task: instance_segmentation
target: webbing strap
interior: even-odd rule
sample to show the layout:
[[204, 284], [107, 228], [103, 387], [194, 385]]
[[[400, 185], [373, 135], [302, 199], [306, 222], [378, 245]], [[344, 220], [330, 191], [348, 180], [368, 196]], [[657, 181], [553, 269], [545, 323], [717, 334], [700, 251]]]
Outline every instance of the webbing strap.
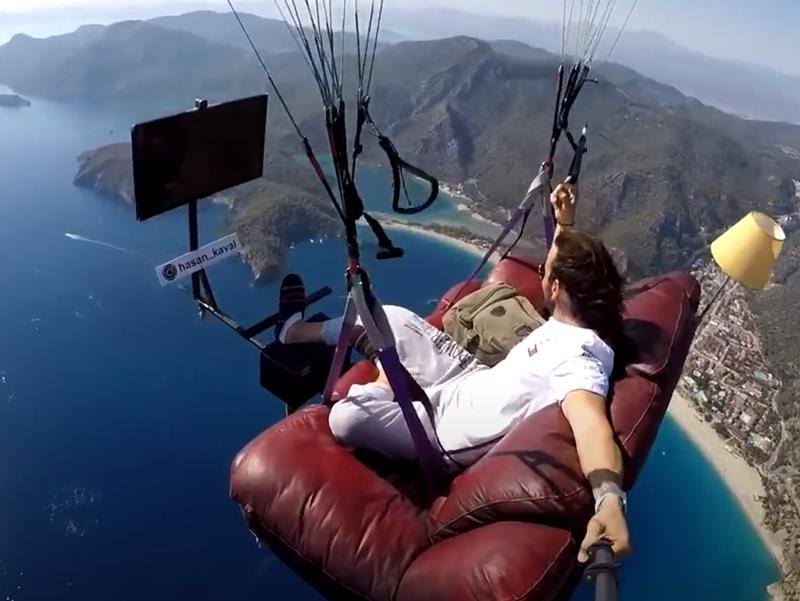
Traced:
[[450, 301], [450, 306], [456, 302], [467, 287], [479, 276], [481, 271], [489, 262], [494, 254], [502, 244], [517, 224], [523, 221], [533, 208], [534, 204], [543, 191], [549, 195], [550, 181], [547, 169], [544, 165], [538, 175], [534, 179], [521, 203], [507, 223], [503, 230], [466, 281]]
[[379, 248], [377, 256], [378, 260], [385, 260], [398, 258], [402, 258], [405, 254], [403, 250], [394, 246], [394, 245], [379, 222], [366, 212], [362, 215], [372, 230], [378, 242]]

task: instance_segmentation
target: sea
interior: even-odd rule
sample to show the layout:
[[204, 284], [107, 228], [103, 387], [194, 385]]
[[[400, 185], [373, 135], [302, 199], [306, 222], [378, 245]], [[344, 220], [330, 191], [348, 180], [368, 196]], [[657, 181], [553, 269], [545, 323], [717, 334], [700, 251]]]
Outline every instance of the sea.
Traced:
[[[138, 224], [130, 205], [72, 186], [79, 153], [99, 145], [126, 139], [133, 120], [153, 116], [116, 108], [63, 104], [32, 97], [33, 107], [22, 110], [0, 109], [0, 601], [189, 600], [195, 601], [316, 600], [318, 594], [254, 541], [228, 494], [229, 465], [237, 450], [284, 415], [282, 406], [258, 385], [258, 353], [217, 322], [200, 320], [186, 287], [160, 287], [154, 266], [185, 252], [188, 240], [186, 215], [181, 211]], [[620, 570], [620, 599], [655, 601], [764, 601], [767, 585], [779, 578], [778, 568], [716, 472], [674, 423], [665, 421], [648, 464], [629, 500], [634, 552]], [[380, 299], [426, 313], [443, 291], [469, 273], [476, 259], [458, 248], [406, 232], [394, 232], [395, 242], [407, 251], [405, 260], [379, 264], [366, 255]], [[247, 266], [231, 260], [209, 270], [220, 304], [243, 322], [256, 321], [275, 310], [277, 293], [275, 284], [254, 286]], [[310, 289], [329, 284], [335, 291], [319, 308], [333, 315], [342, 311], [344, 251], [340, 240], [298, 244], [291, 252], [286, 269], [301, 273]], [[219, 235], [227, 219], [224, 207], [207, 203], [201, 210], [202, 239], [209, 242]], [[361, 190], [371, 204], [385, 203], [386, 174], [375, 171], [366, 176]], [[462, 219], [455, 200], [445, 199], [442, 219]], [[591, 600], [593, 591], [584, 584], [574, 599]]]

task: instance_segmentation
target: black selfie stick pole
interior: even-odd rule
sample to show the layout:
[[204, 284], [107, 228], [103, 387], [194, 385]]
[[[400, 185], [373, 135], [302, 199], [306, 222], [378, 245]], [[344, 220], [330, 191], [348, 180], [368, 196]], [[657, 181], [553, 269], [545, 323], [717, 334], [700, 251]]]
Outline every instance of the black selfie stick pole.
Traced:
[[595, 601], [617, 601], [618, 597], [616, 576], [618, 565], [614, 560], [614, 556], [610, 544], [602, 543], [593, 547], [589, 550], [590, 560], [589, 566], [586, 570], [586, 576], [588, 581], [593, 583], [595, 587]]

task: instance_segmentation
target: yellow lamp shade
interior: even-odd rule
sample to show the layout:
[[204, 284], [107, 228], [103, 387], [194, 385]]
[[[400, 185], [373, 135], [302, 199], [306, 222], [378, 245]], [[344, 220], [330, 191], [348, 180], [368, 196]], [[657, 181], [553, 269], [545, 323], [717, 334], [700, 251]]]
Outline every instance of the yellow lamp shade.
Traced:
[[766, 286], [775, 263], [782, 249], [786, 236], [780, 225], [767, 215], [757, 212], [752, 212], [716, 240], [711, 247], [712, 256], [724, 273], [734, 280], [749, 288], [760, 290]]

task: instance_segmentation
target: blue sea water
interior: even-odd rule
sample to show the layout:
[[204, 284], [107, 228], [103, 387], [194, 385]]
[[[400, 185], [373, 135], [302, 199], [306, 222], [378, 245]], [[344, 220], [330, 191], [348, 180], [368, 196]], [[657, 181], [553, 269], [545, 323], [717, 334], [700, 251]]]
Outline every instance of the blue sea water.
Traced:
[[[198, 320], [186, 290], [159, 287], [153, 266], [186, 250], [185, 215], [176, 214], [138, 225], [130, 207], [71, 186], [79, 152], [124, 137], [133, 116], [92, 107], [66, 106], [35, 99], [32, 109], [0, 111], [0, 549], [0, 600], [13, 601], [319, 599], [314, 592], [253, 541], [228, 493], [228, 464], [239, 448], [282, 416], [282, 408], [258, 386], [256, 353], [217, 323]], [[649, 463], [631, 498], [631, 523], [636, 551], [621, 571], [622, 599], [762, 601], [778, 570], [720, 479], [678, 428], [668, 420], [662, 430]], [[408, 234], [395, 233], [396, 242], [409, 252], [406, 261], [370, 266], [381, 299], [425, 312], [444, 289], [470, 271], [474, 260], [457, 249]], [[245, 266], [231, 262], [211, 270], [220, 300], [245, 321], [260, 318], [275, 307], [275, 286], [253, 287]], [[330, 284], [337, 290], [321, 307], [334, 315], [341, 309], [343, 251], [337, 241], [297, 246], [288, 267], [303, 274], [310, 287]], [[214, 239], [226, 216], [220, 207], [205, 206], [201, 214], [204, 240]], [[116, 245], [125, 251], [65, 237], [67, 233]], [[575, 598], [590, 599], [590, 591], [584, 586]]]

